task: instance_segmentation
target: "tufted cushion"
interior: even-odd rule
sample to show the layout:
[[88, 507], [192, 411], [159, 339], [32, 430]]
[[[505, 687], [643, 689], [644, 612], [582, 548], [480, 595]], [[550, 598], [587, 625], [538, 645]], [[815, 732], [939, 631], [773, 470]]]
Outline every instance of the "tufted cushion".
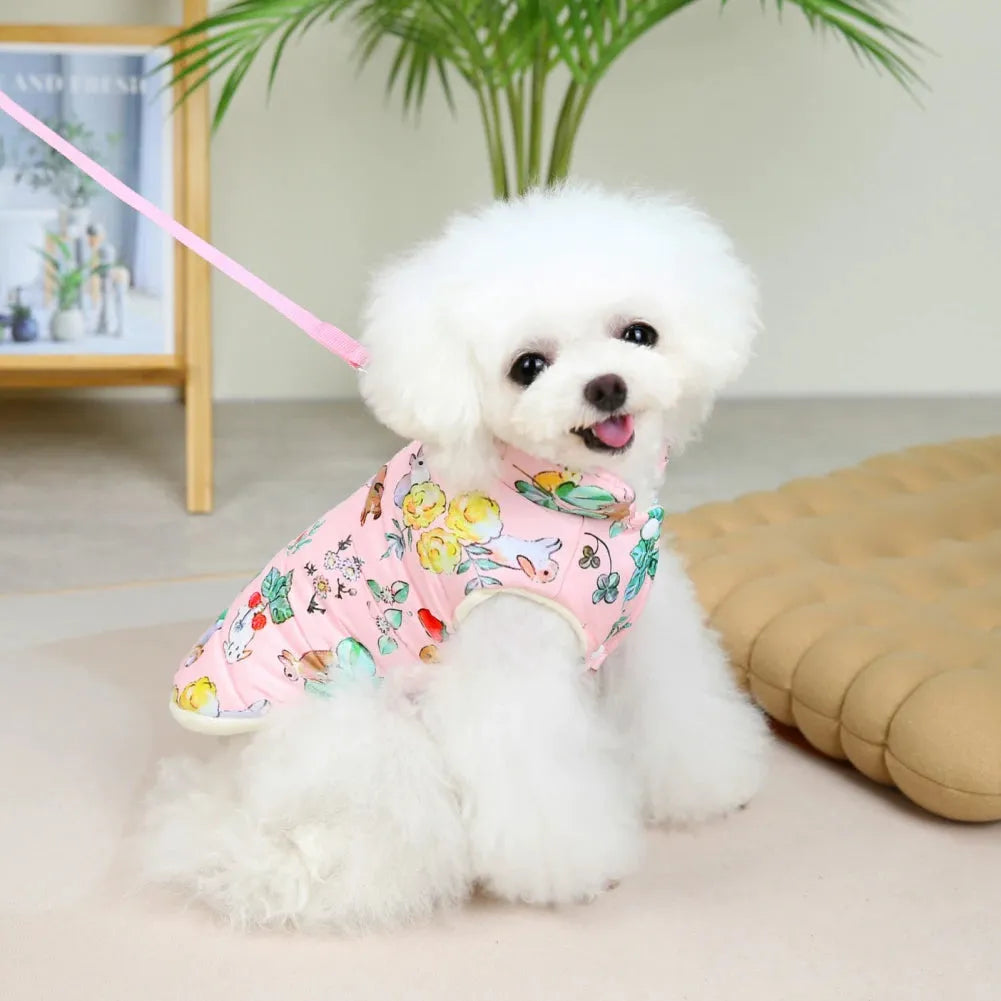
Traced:
[[796, 727], [815, 748], [834, 758], [846, 758], [873, 781], [895, 785], [913, 801], [941, 816], [968, 821], [1001, 820], [1001, 436], [917, 448], [881, 456], [825, 477], [795, 480], [772, 492], [747, 495], [729, 503], [710, 504], [668, 519], [713, 626], [719, 630], [742, 680], [762, 707], [777, 721]]

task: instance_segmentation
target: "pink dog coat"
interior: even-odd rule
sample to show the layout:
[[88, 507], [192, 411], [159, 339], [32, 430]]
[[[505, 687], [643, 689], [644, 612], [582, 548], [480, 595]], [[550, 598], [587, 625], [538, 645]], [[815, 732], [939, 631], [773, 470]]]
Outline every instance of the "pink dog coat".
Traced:
[[634, 495], [621, 481], [607, 474], [584, 475], [550, 465], [509, 449], [502, 453], [501, 471], [490, 494], [471, 493], [448, 497], [435, 479], [416, 441], [396, 454], [368, 483], [322, 517], [276, 555], [199, 640], [176, 673], [171, 708], [176, 719], [187, 728], [210, 733], [233, 733], [256, 728], [272, 705], [290, 702], [308, 693], [331, 695], [344, 680], [381, 677], [398, 665], [435, 661], [439, 650], [474, 605], [502, 591], [538, 600], [564, 616], [578, 633], [586, 666], [597, 669], [642, 610], [657, 564], [663, 509], [657, 506], [637, 515]]

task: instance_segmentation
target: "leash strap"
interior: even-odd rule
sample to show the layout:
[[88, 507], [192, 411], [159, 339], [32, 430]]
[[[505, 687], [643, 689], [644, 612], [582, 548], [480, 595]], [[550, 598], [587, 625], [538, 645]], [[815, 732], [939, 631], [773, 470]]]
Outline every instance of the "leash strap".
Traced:
[[187, 228], [135, 191], [32, 115], [0, 90], [0, 109], [33, 134], [65, 157], [82, 171], [117, 198], [130, 206], [172, 237], [276, 310], [320, 344], [356, 369], [363, 368], [367, 360], [367, 353], [362, 345], [333, 325], [321, 320]]

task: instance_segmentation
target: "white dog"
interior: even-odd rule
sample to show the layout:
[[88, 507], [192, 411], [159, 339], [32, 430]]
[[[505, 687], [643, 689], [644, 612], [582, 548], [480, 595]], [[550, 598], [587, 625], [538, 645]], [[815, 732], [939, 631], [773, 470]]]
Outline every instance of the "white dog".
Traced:
[[[760, 786], [768, 741], [761, 715], [736, 688], [716, 636], [710, 632], [681, 563], [664, 550], [645, 610], [598, 671], [586, 671], [575, 625], [546, 602], [507, 592], [475, 604], [436, 662], [390, 673], [381, 684], [341, 684], [333, 698], [309, 698], [271, 713], [261, 731], [209, 764], [167, 762], [153, 795], [145, 834], [146, 872], [153, 880], [179, 886], [241, 925], [284, 924], [362, 929], [400, 924], [462, 900], [476, 887], [507, 900], [553, 905], [591, 899], [638, 866], [644, 824], [687, 824], [727, 813], [745, 804]], [[362, 391], [374, 414], [392, 430], [423, 442], [422, 458], [448, 493], [480, 489], [494, 475], [499, 442], [573, 471], [605, 470], [633, 487], [638, 503], [653, 504], [663, 475], [664, 447], [676, 454], [704, 420], [719, 389], [742, 371], [757, 327], [755, 286], [723, 233], [702, 214], [674, 201], [573, 187], [505, 203], [453, 221], [442, 236], [390, 266], [375, 281], [364, 334], [371, 356]], [[549, 561], [555, 548], [549, 543], [535, 562]]]

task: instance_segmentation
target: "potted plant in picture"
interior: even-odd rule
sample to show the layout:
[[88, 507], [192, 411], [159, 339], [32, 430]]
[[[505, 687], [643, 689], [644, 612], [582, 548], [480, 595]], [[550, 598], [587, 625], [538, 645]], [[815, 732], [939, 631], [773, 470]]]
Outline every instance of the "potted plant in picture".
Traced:
[[[480, 113], [495, 196], [505, 198], [568, 177], [575, 143], [592, 95], [610, 68], [641, 36], [697, 0], [237, 0], [177, 35], [178, 49], [166, 65], [173, 65], [174, 81], [186, 80], [188, 93], [226, 70], [213, 121], [218, 126], [256, 58], [273, 43], [267, 87], [270, 92], [288, 43], [317, 25], [348, 20], [357, 33], [359, 59], [363, 65], [383, 42], [395, 46], [387, 87], [401, 92], [404, 110], [419, 110], [433, 76], [453, 109], [453, 84], [463, 84], [473, 92]], [[887, 0], [775, 0], [775, 8], [797, 7], [815, 29], [826, 29], [843, 39], [855, 53], [909, 88], [919, 81], [907, 58], [920, 44], [889, 19]], [[557, 80], [563, 93], [555, 121], [545, 122], [547, 88]], [[722, 8], [734, 7], [741, 0], [717, 0]]]
[[[45, 143], [33, 138], [25, 151], [21, 150], [16, 157], [14, 182], [27, 184], [33, 192], [47, 192], [58, 205], [58, 233], [48, 233], [48, 241], [52, 246], [59, 238], [70, 243], [75, 266], [82, 269], [88, 257], [86, 232], [91, 222], [91, 202], [102, 189], [94, 180]], [[92, 130], [82, 122], [65, 119], [45, 121], [50, 128], [99, 163], [107, 164], [109, 154], [119, 140], [119, 136], [108, 134], [103, 145]], [[65, 318], [59, 322], [68, 330], [77, 324], [75, 319]], [[69, 312], [60, 307], [55, 315]]]
[[11, 309], [10, 323], [11, 335], [15, 342], [26, 343], [36, 340], [39, 332], [38, 323], [30, 308], [22, 303], [21, 294], [22, 289], [18, 288], [14, 292], [14, 297]]
[[81, 340], [86, 332], [86, 322], [80, 303], [80, 293], [84, 283], [93, 275], [103, 275], [106, 265], [90, 266], [78, 264], [75, 255], [66, 241], [55, 237], [54, 242], [56, 254], [43, 250], [38, 250], [46, 262], [54, 285], [56, 300], [56, 307], [50, 320], [50, 335], [53, 340], [64, 342]]
[[16, 288], [10, 298], [10, 306], [11, 310], [9, 314], [0, 314], [0, 329], [9, 328], [11, 332], [11, 337], [15, 342], [22, 343], [34, 341], [38, 335], [38, 324], [29, 307], [23, 305], [21, 297], [22, 289]]

